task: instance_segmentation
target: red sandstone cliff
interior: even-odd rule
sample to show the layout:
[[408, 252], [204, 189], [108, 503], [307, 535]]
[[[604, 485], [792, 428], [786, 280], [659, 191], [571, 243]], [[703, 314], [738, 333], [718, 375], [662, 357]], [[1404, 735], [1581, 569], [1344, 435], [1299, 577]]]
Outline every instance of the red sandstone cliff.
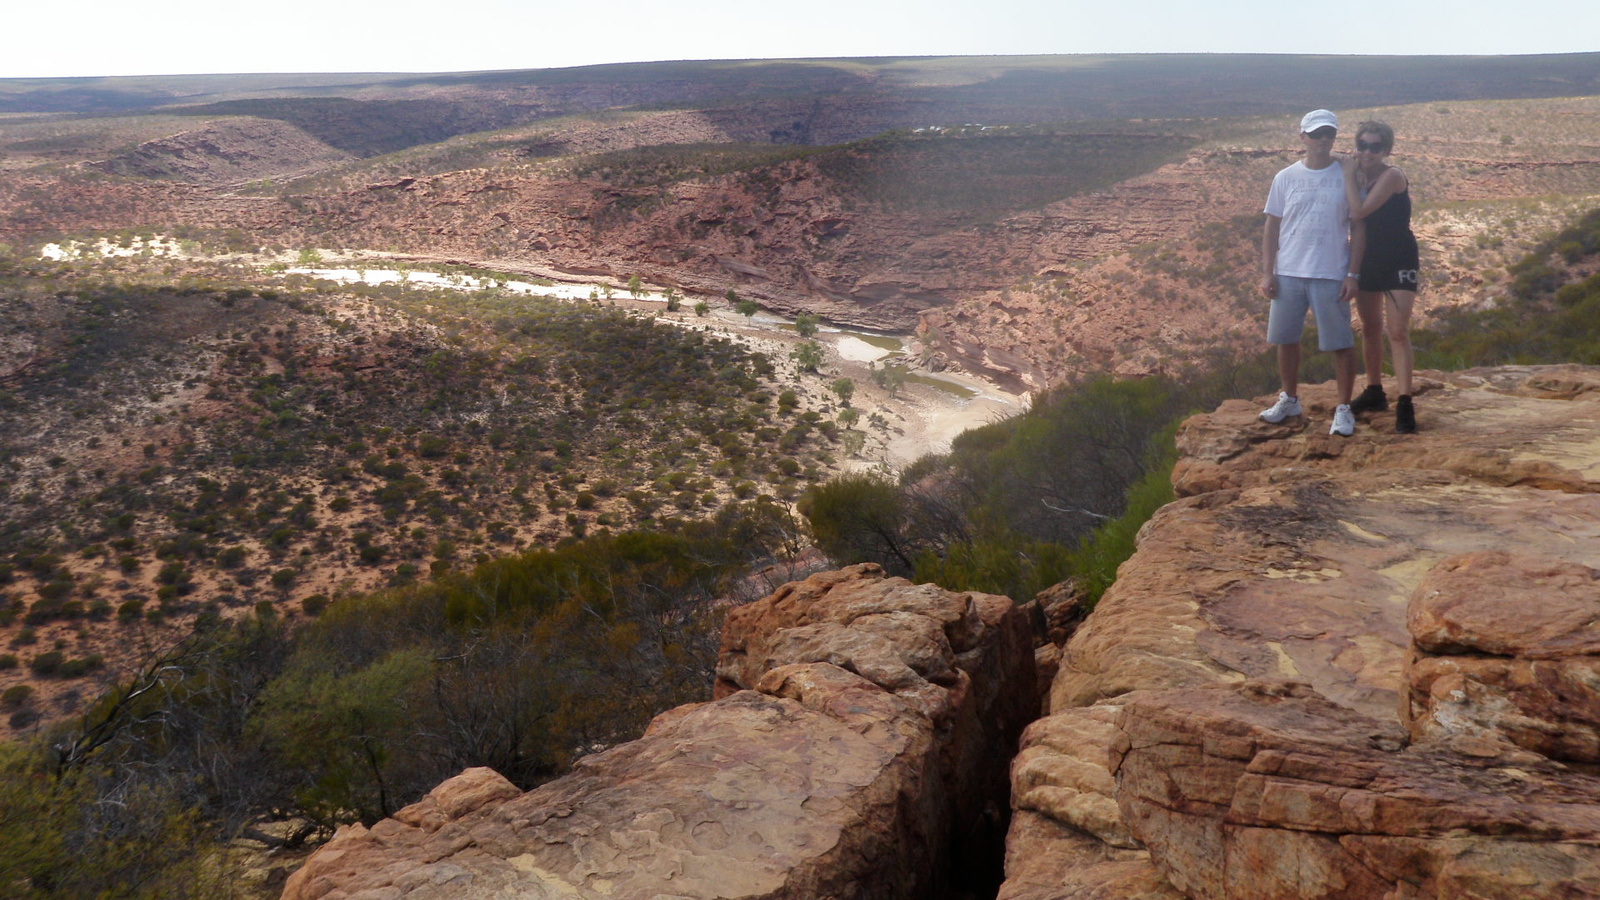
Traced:
[[1272, 427], [1254, 418], [1258, 404], [1235, 400], [1184, 425], [1175, 480], [1181, 498], [1152, 519], [1112, 589], [1067, 645], [1051, 693], [1051, 715], [1031, 726], [1013, 770], [1015, 817], [1003, 898], [1392, 898], [1600, 896], [1600, 782], [1594, 770], [1595, 648], [1600, 629], [1600, 503], [1595, 502], [1600, 375], [1590, 368], [1550, 367], [1476, 371], [1426, 378], [1418, 399], [1423, 431], [1412, 437], [1394, 436], [1390, 414], [1375, 415], [1346, 440], [1323, 435], [1330, 391], [1310, 391], [1309, 417]]
[[[1175, 479], [1181, 498], [1153, 517], [1112, 589], [1069, 639], [1051, 691], [1051, 713], [1029, 726], [1011, 768], [1013, 814], [1001, 898], [1395, 898], [1600, 896], [1600, 778], [1596, 778], [1596, 672], [1600, 666], [1600, 372], [1575, 366], [1432, 373], [1421, 379], [1419, 435], [1394, 436], [1390, 414], [1373, 415], [1347, 440], [1322, 434], [1332, 386], [1307, 388], [1308, 417], [1270, 426], [1254, 418], [1258, 402], [1232, 401], [1185, 424]], [[701, 897], [944, 896], [945, 865], [973, 846], [960, 829], [981, 820], [990, 763], [1031, 701], [1027, 628], [1008, 600], [911, 585], [859, 567], [794, 583], [727, 617], [716, 701], [664, 713], [642, 740], [587, 759], [570, 776], [523, 795], [489, 772], [469, 771], [385, 823], [345, 829], [292, 879], [284, 897], [668, 896]]]

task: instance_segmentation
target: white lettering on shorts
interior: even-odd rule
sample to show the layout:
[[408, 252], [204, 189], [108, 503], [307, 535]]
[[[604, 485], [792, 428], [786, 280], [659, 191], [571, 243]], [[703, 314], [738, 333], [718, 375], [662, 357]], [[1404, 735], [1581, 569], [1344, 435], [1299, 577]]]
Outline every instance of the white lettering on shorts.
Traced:
[[1403, 284], [1410, 284], [1414, 285], [1418, 283], [1419, 275], [1418, 270], [1399, 270], [1398, 275], [1399, 282]]

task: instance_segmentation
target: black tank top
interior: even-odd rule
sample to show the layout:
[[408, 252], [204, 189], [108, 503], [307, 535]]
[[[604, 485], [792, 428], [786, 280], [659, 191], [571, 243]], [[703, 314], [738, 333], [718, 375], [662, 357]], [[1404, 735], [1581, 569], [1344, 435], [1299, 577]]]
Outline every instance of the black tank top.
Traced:
[[1393, 194], [1376, 210], [1366, 217], [1367, 246], [1385, 246], [1393, 242], [1400, 242], [1412, 237], [1409, 222], [1411, 215], [1411, 204], [1408, 185], [1406, 190]]

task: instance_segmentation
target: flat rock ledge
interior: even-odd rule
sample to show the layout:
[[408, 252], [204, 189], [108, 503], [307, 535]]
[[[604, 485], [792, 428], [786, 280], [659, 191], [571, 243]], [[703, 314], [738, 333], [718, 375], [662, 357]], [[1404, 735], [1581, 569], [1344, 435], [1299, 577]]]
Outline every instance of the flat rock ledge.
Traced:
[[1307, 415], [1272, 426], [1255, 418], [1271, 398], [1228, 402], [1183, 424], [1174, 481], [1179, 499], [1153, 516], [1117, 581], [1063, 648], [1049, 693], [1048, 716], [1028, 727], [1012, 771], [1013, 816], [1001, 900], [1236, 898], [1600, 898], [1600, 474], [1600, 369], [1552, 365], [1421, 374], [1417, 389], [1418, 434], [1394, 435], [1392, 412], [1365, 416], [1350, 439], [1326, 434], [1334, 400], [1332, 384], [1304, 388]]
[[1009, 752], [1036, 708], [1031, 631], [1024, 615], [1006, 598], [912, 585], [865, 564], [786, 585], [765, 600], [729, 611], [714, 700], [658, 715], [642, 739], [581, 759], [569, 775], [524, 793], [492, 771], [474, 768], [440, 785], [423, 800], [368, 828], [347, 825], [288, 880], [284, 900], [476, 900], [480, 898], [914, 898], [944, 896], [959, 880], [958, 860], [1000, 845]]

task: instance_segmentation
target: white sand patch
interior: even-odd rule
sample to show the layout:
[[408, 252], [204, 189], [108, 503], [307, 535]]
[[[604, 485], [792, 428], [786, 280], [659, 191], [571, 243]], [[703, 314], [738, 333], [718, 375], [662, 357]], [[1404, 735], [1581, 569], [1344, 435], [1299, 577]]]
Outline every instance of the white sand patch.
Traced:
[[64, 244], [50, 243], [43, 246], [40, 251], [40, 258], [55, 261], [84, 258], [91, 255], [106, 258], [145, 256], [181, 256], [180, 244], [176, 239], [157, 236], [148, 239], [134, 238], [128, 246], [113, 243], [103, 238], [91, 244], [75, 241], [68, 241]]
[[[925, 455], [948, 453], [955, 437], [968, 430], [1000, 421], [1022, 412], [1026, 405], [1025, 398], [995, 393], [964, 400], [916, 399], [907, 404], [909, 412], [904, 435], [894, 435], [887, 443], [887, 462], [894, 467], [904, 466]], [[931, 391], [935, 395], [943, 392]]]
[[893, 351], [872, 344], [859, 338], [848, 335], [842, 335], [835, 343], [835, 348], [841, 358], [856, 362], [872, 362], [891, 355]]
[[[374, 268], [370, 269], [292, 267], [285, 270], [286, 274], [303, 275], [344, 284], [366, 283], [371, 285], [403, 283], [408, 285], [456, 290], [498, 289], [517, 294], [568, 300], [593, 300], [622, 299], [666, 303], [668, 298], [664, 292], [642, 291], [636, 296], [625, 290], [601, 284], [579, 283], [540, 284], [516, 280], [504, 280], [449, 273], [438, 273], [429, 271]], [[680, 300], [689, 300], [680, 294]]]

